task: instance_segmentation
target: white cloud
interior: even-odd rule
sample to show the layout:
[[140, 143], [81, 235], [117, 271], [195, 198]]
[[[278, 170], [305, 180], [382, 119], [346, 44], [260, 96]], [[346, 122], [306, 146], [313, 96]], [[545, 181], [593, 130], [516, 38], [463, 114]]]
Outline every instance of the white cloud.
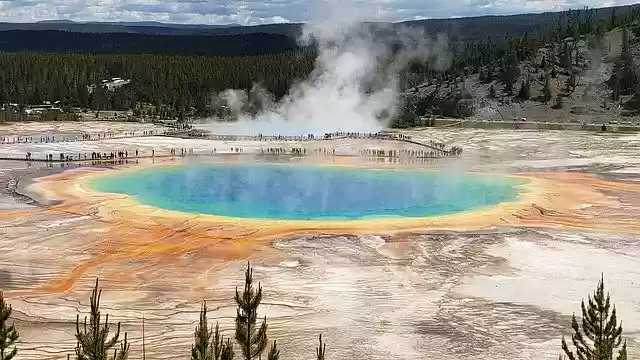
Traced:
[[[212, 24], [238, 23], [248, 25], [278, 22], [303, 22], [326, 15], [317, 13], [317, 1], [334, 4], [329, 7], [337, 9], [330, 16], [357, 11], [363, 19], [371, 20], [397, 21], [430, 18], [444, 18], [493, 14], [507, 14], [581, 8], [585, 6], [603, 6], [602, 0], [349, 0], [345, 1], [333, 0], [0, 0], [0, 21], [13, 22], [30, 22], [42, 20], [67, 19], [78, 21], [153, 21]], [[608, 0], [607, 5], [635, 4], [634, 0]]]

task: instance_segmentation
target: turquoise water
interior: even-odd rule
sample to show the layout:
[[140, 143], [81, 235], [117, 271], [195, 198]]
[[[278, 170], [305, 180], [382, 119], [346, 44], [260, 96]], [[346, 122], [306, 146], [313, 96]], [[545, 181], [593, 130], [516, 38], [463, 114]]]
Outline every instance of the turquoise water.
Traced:
[[100, 192], [127, 194], [143, 204], [180, 212], [210, 214], [230, 217], [297, 220], [306, 219], [359, 219], [373, 217], [421, 217], [448, 214], [482, 207], [516, 199], [518, 193], [516, 186], [523, 182], [509, 178], [494, 177], [457, 173], [387, 170], [373, 170], [341, 167], [297, 166], [270, 164], [195, 164], [182, 166], [149, 168], [99, 177], [92, 181], [91, 187]]

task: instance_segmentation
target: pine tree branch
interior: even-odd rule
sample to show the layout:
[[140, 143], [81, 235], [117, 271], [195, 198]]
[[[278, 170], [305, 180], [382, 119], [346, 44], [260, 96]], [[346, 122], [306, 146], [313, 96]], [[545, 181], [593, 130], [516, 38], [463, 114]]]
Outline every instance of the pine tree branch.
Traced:
[[230, 341], [228, 338], [226, 344], [224, 344], [221, 355], [221, 360], [233, 360], [234, 356], [233, 346]]
[[[562, 347], [562, 349], [568, 358], [570, 360], [576, 360], [575, 354], [569, 349], [564, 336], [563, 336], [561, 345]], [[317, 360], [321, 360], [323, 359], [319, 359]], [[561, 360], [561, 355], [560, 358]]]
[[277, 347], [276, 341], [274, 339], [273, 345], [269, 350], [267, 359], [270, 360], [277, 360], [279, 359], [280, 351]]
[[120, 348], [120, 352], [119, 350], [117, 358], [115, 355], [113, 360], [126, 360], [128, 356], [130, 345], [127, 340], [127, 333], [125, 332], [123, 341], [122, 342]]
[[625, 340], [622, 347], [619, 351], [618, 355], [616, 358], [616, 360], [627, 360], [627, 347], [626, 340]]
[[213, 360], [220, 360], [223, 348], [224, 340], [223, 336], [220, 335], [218, 322], [217, 324], [216, 322], [215, 332], [213, 337], [212, 348]]
[[251, 340], [252, 358], [258, 357], [265, 349], [268, 345], [268, 341], [266, 331], [267, 331], [266, 316], [264, 320], [256, 334], [255, 334]]

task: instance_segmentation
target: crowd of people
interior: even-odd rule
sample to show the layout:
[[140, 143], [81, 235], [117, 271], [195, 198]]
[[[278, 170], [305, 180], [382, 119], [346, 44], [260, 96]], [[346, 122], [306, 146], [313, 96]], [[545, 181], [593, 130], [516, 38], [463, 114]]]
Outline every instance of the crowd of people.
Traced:
[[[332, 133], [325, 133], [321, 139], [325, 140], [340, 139], [378, 139], [408, 141], [420, 145], [433, 148], [433, 152], [427, 151], [430, 155], [426, 154], [425, 157], [430, 156], [461, 155], [461, 148], [455, 146], [447, 151], [444, 143], [431, 140], [426, 144], [411, 140], [411, 136], [397, 133], [382, 133], [334, 132]], [[209, 140], [228, 141], [308, 141], [319, 140], [314, 134], [310, 134], [298, 136], [282, 135], [266, 135], [262, 134], [252, 135], [222, 135], [212, 134], [208, 135], [202, 134], [194, 134], [193, 137], [205, 138]], [[287, 153], [277, 148], [269, 148], [260, 150], [263, 155], [265, 153], [270, 154]], [[306, 154], [305, 150], [301, 148], [293, 148], [289, 153]], [[234, 147], [231, 152], [242, 152]], [[376, 152], [373, 150], [367, 150], [367, 153]]]
[[[445, 143], [432, 140], [425, 142], [414, 141], [410, 136], [397, 133], [386, 133], [336, 132], [326, 133], [321, 137], [311, 134], [298, 136], [280, 135], [269, 135], [259, 134], [250, 136], [228, 135], [207, 135], [207, 139], [230, 141], [244, 140], [263, 141], [277, 141], [281, 142], [344, 139], [372, 139], [404, 141], [418, 146], [418, 149], [392, 149], [366, 148], [358, 150], [348, 150], [344, 153], [337, 154], [336, 147], [314, 147], [310, 146], [290, 147], [268, 147], [259, 149], [260, 155], [286, 155], [301, 156], [314, 155], [331, 156], [342, 155], [346, 156], [353, 155], [370, 157], [397, 158], [433, 158], [449, 156], [457, 156], [462, 154], [462, 148], [457, 146], [447, 147]], [[82, 141], [101, 140], [126, 137], [162, 135], [176, 131], [172, 129], [164, 132], [157, 130], [147, 130], [136, 132], [84, 134], [72, 138], [64, 135], [42, 135], [39, 140], [43, 143], [47, 143], [67, 141]], [[140, 157], [139, 149], [134, 150], [104, 151], [104, 150], [81, 154], [72, 154], [60, 153], [58, 157], [51, 153], [46, 153], [45, 161], [109, 160], [134, 158]], [[13, 137], [15, 138], [5, 137], [0, 138], [4, 142], [33, 142], [33, 136]], [[168, 155], [163, 149], [161, 157], [174, 157], [178, 155], [177, 149], [168, 149]], [[238, 146], [229, 147], [230, 153], [234, 154], [245, 153], [245, 148]], [[25, 157], [26, 161], [37, 160], [42, 161], [43, 156], [34, 157], [31, 152], [27, 152]], [[194, 155], [193, 149], [181, 148], [180, 156]], [[256, 147], [250, 147], [247, 153], [256, 153]], [[152, 157], [156, 157], [156, 149], [150, 151]], [[210, 154], [217, 154], [218, 150], [214, 147]], [[149, 157], [148, 151], [144, 157]], [[202, 154], [209, 152], [202, 150]]]
[[[211, 140], [226, 141], [303, 141], [324, 140], [347, 139], [372, 139], [389, 140], [408, 141], [421, 144], [413, 140], [411, 136], [398, 133], [381, 133], [337, 132], [325, 133], [321, 138], [317, 138], [315, 134], [310, 134], [297, 136], [276, 134], [272, 135], [256, 134], [258, 135], [235, 135], [207, 134], [202, 133], [196, 134], [190, 136]], [[428, 146], [444, 149], [447, 146], [443, 143], [430, 140]]]
[[352, 132], [334, 132], [330, 133], [324, 133], [324, 139], [339, 139], [343, 138], [358, 139], [378, 139], [387, 138], [393, 135], [389, 134], [385, 134], [378, 132], [374, 133], [368, 132], [370, 133]]
[[426, 157], [431, 157], [431, 158], [443, 156], [447, 153], [443, 151], [427, 150], [413, 150], [399, 149], [401, 150], [393, 149], [389, 150], [381, 149], [362, 149], [358, 151], [360, 156], [377, 157], [397, 157], [406, 158], [411, 157], [415, 158]]
[[[432, 149], [421, 150], [417, 149], [359, 149], [355, 155], [350, 151], [338, 155], [335, 148], [317, 148], [295, 147], [290, 148], [282, 147], [276, 147], [260, 148], [259, 154], [264, 155], [321, 156], [333, 156], [340, 155], [345, 156], [354, 155], [373, 158], [377, 157], [400, 158], [432, 158], [461, 155], [462, 150], [461, 148], [454, 146], [447, 150], [445, 147], [438, 150]], [[55, 156], [53, 152], [46, 153], [44, 160], [49, 161], [105, 160], [136, 158], [141, 157], [141, 153], [137, 148], [132, 150], [104, 151], [93, 151], [89, 153], [68, 153], [62, 152]], [[190, 156], [195, 155], [194, 148], [172, 148], [161, 152], [158, 156], [155, 149], [148, 150], [142, 157], [163, 157]], [[230, 147], [228, 153], [235, 154], [241, 154], [245, 153], [244, 147]], [[38, 158], [34, 158], [32, 152], [26, 152], [24, 159], [28, 161], [38, 160], [43, 161], [42, 157]], [[210, 154], [217, 154], [219, 153], [217, 148], [213, 148]], [[255, 153], [255, 148], [250, 148], [247, 154]], [[207, 153], [202, 150], [201, 154]]]
[[[461, 155], [462, 150], [460, 147], [454, 146], [449, 149], [444, 148], [427, 150], [409, 149], [358, 149], [358, 156], [375, 157], [419, 158], [432, 158]], [[295, 147], [288, 149], [281, 147], [270, 147], [260, 149], [260, 154], [287, 155], [303, 156], [310, 155], [317, 155], [332, 156], [336, 155], [336, 148], [319, 148], [311, 149]], [[234, 152], [243, 152], [242, 148], [234, 148]]]
[[287, 153], [286, 149], [285, 149], [281, 147], [277, 148], [265, 148], [267, 149], [262, 148], [261, 150], [261, 154], [273, 154], [278, 155], [283, 154], [287, 154]]
[[[110, 152], [109, 153], [103, 152], [91, 152], [91, 160], [121, 159], [125, 158], [129, 158], [129, 152], [125, 150], [126, 151], [122, 151]], [[139, 157], [139, 150], [135, 149], [135, 158]], [[87, 153], [84, 154], [84, 159], [87, 159]], [[78, 154], [78, 158], [80, 158], [80, 154]], [[134, 154], [132, 151], [132, 156]]]
[[266, 136], [262, 134], [252, 135], [230, 135], [208, 134], [201, 133], [199, 134], [190, 134], [190, 137], [203, 138], [208, 140], [229, 141], [301, 141], [314, 140], [313, 135], [300, 136], [278, 135], [272, 135]]
[[[30, 161], [65, 162], [88, 160], [107, 160], [122, 159], [141, 158], [140, 150], [136, 149], [129, 152], [128, 150], [110, 151], [96, 151], [80, 153], [67, 153], [61, 152], [56, 156], [51, 152], [46, 153], [43, 158], [34, 158], [32, 152], [27, 152], [25, 156], [25, 160]], [[181, 157], [194, 155], [194, 150], [192, 149], [182, 148], [180, 154]], [[158, 155], [164, 157], [170, 156], [173, 157], [177, 156], [177, 149], [168, 149], [168, 154]], [[152, 148], [150, 157], [156, 157], [156, 151]], [[148, 154], [143, 157], [149, 157]]]
[[10, 144], [27, 143], [51, 143], [64, 142], [87, 141], [96, 141], [110, 139], [115, 139], [135, 137], [159, 135], [158, 130], [146, 130], [141, 132], [105, 133], [99, 133], [95, 134], [85, 133], [79, 135], [54, 135], [26, 136], [6, 136], [0, 137], [0, 143]]
[[[401, 134], [390, 134], [390, 135], [378, 133], [339, 132], [326, 133], [320, 138], [313, 134], [312, 133], [304, 135], [285, 135], [279, 134], [269, 135], [265, 135], [261, 133], [254, 135], [235, 135], [213, 134], [202, 133], [193, 133], [188, 136], [212, 140], [231, 141], [247, 140], [250, 141], [310, 141], [323, 139], [325, 140], [351, 138], [352, 139], [387, 139], [391, 138], [402, 139], [409, 139], [409, 137]], [[166, 134], [169, 134], [176, 131], [171, 130]]]
[[[192, 148], [186, 149], [188, 148], [181, 148], [181, 156], [193, 155], [194, 153], [193, 149]], [[176, 156], [177, 154], [177, 149], [172, 148], [171, 150], [170, 148], [170, 155], [172, 156]]]

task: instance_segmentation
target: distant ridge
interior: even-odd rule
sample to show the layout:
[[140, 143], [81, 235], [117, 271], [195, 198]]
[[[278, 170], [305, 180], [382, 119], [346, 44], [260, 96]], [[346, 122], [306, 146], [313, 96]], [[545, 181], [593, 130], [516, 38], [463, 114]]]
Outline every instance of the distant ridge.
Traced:
[[[70, 20], [47, 20], [34, 23], [14, 23], [0, 22], [0, 31], [15, 30], [52, 30], [82, 33], [122, 33], [156, 35], [193, 35], [208, 36], [264, 33], [269, 34], [281, 34], [295, 38], [300, 35], [302, 23], [279, 23], [250, 26], [244, 26], [237, 24], [219, 25], [197, 24], [175, 24], [152, 21], [134, 22], [77, 22]], [[499, 39], [509, 36], [520, 36], [527, 32], [531, 33], [543, 30], [547, 30], [565, 16], [566, 12], [545, 12], [513, 15], [488, 15], [484, 16], [437, 19], [414, 20], [395, 23], [380, 23], [370, 22], [375, 26], [408, 26], [422, 28], [427, 35], [446, 34], [452, 39], [465, 41], [472, 40], [485, 40], [489, 37]], [[596, 9], [598, 18], [603, 19], [609, 18], [613, 9], [622, 12], [633, 7], [640, 7], [639, 4]]]
[[[254, 26], [191, 24], [174, 24], [151, 21], [139, 22], [76, 22], [64, 19], [43, 21], [35, 23], [0, 23], [0, 52], [24, 52], [143, 53], [167, 54], [238, 56], [277, 53], [302, 49], [297, 41], [304, 25], [300, 23], [278, 23]], [[410, 27], [424, 31], [426, 38], [442, 34], [446, 35], [451, 42], [467, 42], [492, 40], [501, 41], [506, 37], [522, 36], [526, 34], [545, 34], [559, 23], [565, 27], [569, 18], [589, 16], [600, 20], [609, 19], [613, 10], [623, 13], [632, 8], [640, 8], [640, 4], [576, 11], [568, 15], [567, 11], [511, 15], [492, 15], [462, 18], [415, 20], [396, 23], [366, 22], [373, 34], [381, 39], [394, 39], [398, 28]]]
[[53, 24], [71, 24], [75, 23], [74, 21], [70, 20], [61, 19], [59, 20], [44, 20], [36, 22], [36, 23]]
[[76, 24], [85, 25], [89, 24], [96, 25], [109, 25], [131, 27], [139, 26], [144, 27], [152, 26], [156, 27], [177, 28], [209, 29], [214, 29], [221, 28], [243, 26], [237, 23], [221, 25], [205, 24], [189, 24], [167, 23], [155, 21], [146, 21], [130, 22], [120, 21], [112, 22], [90, 21], [76, 21], [65, 19], [61, 19], [59, 20], [44, 20], [33, 23], [24, 23], [28, 24]]
[[[41, 31], [62, 31], [80, 33], [121, 33], [155, 35], [216, 35], [215, 30], [241, 26], [237, 24], [221, 25], [189, 24], [170, 24], [150, 21], [140, 22], [77, 22], [70, 20], [46, 20], [33, 23], [18, 23], [0, 22], [0, 31], [20, 30]], [[260, 31], [254, 31], [252, 33], [262, 32]]]
[[8, 30], [0, 32], [0, 52], [98, 53], [125, 54], [145, 53], [151, 54], [192, 55], [223, 56], [242, 56], [280, 53], [299, 49], [296, 41], [285, 35], [281, 34], [254, 33], [248, 34], [209, 36], [187, 35], [151, 35], [132, 33], [82, 33], [53, 30]]

